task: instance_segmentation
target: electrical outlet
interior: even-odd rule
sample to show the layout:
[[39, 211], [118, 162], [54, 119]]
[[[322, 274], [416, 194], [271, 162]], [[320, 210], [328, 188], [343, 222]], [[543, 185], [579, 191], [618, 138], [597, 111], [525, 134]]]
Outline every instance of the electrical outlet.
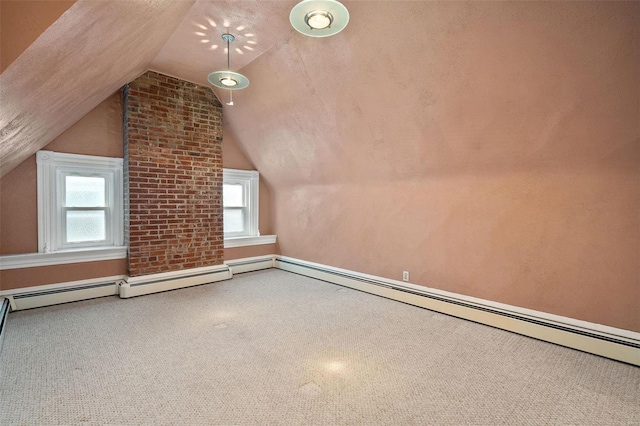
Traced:
[[403, 271], [402, 276], [403, 281], [408, 282], [409, 280], [409, 271]]

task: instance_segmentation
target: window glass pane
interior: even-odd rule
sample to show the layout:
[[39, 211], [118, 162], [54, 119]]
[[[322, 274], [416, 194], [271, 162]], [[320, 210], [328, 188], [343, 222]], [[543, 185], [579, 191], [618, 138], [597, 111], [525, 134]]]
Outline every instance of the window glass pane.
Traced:
[[66, 218], [67, 242], [101, 241], [106, 239], [106, 211], [66, 211]]
[[244, 232], [244, 209], [224, 209], [224, 233], [237, 232]]
[[105, 207], [106, 180], [102, 177], [72, 176], [65, 176], [65, 207]]
[[223, 207], [244, 207], [243, 185], [239, 184], [223, 184]]

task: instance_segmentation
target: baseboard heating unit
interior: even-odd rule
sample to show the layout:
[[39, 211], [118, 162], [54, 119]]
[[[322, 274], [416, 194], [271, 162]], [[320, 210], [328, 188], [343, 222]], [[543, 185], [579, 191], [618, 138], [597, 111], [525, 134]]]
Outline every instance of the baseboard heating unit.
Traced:
[[282, 256], [275, 256], [274, 267], [413, 305], [542, 340], [635, 365], [640, 366], [640, 333], [587, 322], [461, 295], [333, 267]]
[[121, 276], [107, 277], [95, 280], [88, 280], [47, 285], [3, 291], [0, 295], [8, 300], [12, 311], [28, 309], [95, 298], [116, 295], [118, 294], [118, 283], [125, 277]]
[[253, 257], [235, 260], [231, 260], [224, 263], [228, 265], [234, 275], [246, 272], [250, 272], [255, 271], [272, 268], [274, 267], [274, 262], [275, 256], [256, 256], [258, 257]]
[[196, 268], [180, 271], [175, 271], [148, 275], [136, 277], [127, 277], [120, 285], [119, 292], [120, 298], [126, 298], [165, 291], [205, 284], [232, 278], [232, 273], [228, 266], [223, 264], [209, 267]]
[[272, 268], [276, 268], [402, 302], [567, 347], [640, 366], [640, 333], [569, 318], [403, 282], [279, 255], [267, 255], [228, 261], [221, 265], [135, 277], [114, 277], [4, 291], [0, 292], [0, 332], [4, 330], [8, 306], [11, 311], [112, 295], [127, 298], [231, 279], [236, 274]]

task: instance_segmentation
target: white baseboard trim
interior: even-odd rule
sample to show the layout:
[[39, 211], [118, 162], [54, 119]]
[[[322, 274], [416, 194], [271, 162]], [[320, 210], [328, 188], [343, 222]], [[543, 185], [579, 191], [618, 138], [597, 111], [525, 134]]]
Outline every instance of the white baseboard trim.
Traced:
[[0, 296], [8, 299], [12, 311], [35, 308], [64, 303], [114, 295], [118, 294], [118, 283], [124, 279], [124, 276], [113, 276], [95, 279], [91, 279], [62, 283], [6, 290], [0, 291]]
[[[231, 279], [234, 274], [275, 268], [307, 276], [472, 321], [575, 349], [635, 365], [640, 366], [640, 333], [541, 312], [384, 278], [279, 255], [267, 255], [247, 258], [230, 260], [222, 265], [135, 277], [118, 276], [0, 291], [0, 308], [7, 306], [7, 300], [11, 310], [21, 310], [119, 294], [121, 298], [126, 298]], [[0, 312], [0, 334], [4, 329], [7, 310]]]
[[124, 282], [121, 282], [119, 288], [119, 294], [121, 298], [127, 298], [154, 293], [199, 285], [229, 279], [233, 277], [230, 269], [226, 264], [207, 267], [197, 268], [192, 269], [125, 278]]
[[272, 268], [274, 267], [274, 261], [276, 257], [275, 255], [267, 255], [265, 256], [259, 256], [239, 259], [226, 261], [225, 264], [228, 265], [231, 270], [233, 275], [241, 273], [249, 272]]
[[635, 365], [640, 366], [640, 333], [539, 312], [531, 310], [423, 287], [406, 283], [283, 256], [275, 256], [274, 267], [406, 303], [461, 318], [575, 349]]

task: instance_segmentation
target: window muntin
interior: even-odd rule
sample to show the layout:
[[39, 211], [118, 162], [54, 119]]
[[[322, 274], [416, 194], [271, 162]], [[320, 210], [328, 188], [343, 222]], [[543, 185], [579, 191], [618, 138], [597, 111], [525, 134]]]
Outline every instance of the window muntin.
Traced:
[[37, 156], [38, 168], [38, 231], [40, 252], [54, 252], [75, 249], [86, 249], [115, 246], [123, 246], [123, 222], [122, 159], [58, 153], [47, 151], [40, 151]]
[[225, 238], [231, 238], [255, 236], [259, 236], [258, 223], [258, 192], [259, 176], [257, 171], [251, 171], [228, 169], [223, 169], [223, 211], [224, 234]]

